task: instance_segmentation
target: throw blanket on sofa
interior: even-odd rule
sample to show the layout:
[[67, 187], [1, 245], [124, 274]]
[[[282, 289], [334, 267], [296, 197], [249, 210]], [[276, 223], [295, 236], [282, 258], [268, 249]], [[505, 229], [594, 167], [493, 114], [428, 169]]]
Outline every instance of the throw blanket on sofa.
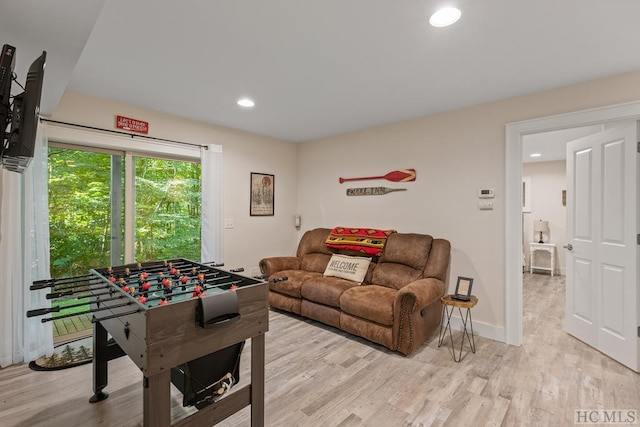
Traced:
[[325, 242], [325, 246], [337, 249], [347, 249], [374, 256], [379, 256], [382, 252], [388, 236], [396, 232], [396, 230], [382, 230], [367, 228], [357, 228], [335, 227], [330, 232]]

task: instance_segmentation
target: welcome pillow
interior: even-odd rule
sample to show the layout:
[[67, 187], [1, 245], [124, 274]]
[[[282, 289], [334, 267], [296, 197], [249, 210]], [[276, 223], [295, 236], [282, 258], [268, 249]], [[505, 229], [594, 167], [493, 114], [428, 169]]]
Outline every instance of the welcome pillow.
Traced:
[[371, 258], [350, 256], [335, 254], [333, 254], [324, 272], [324, 276], [330, 276], [342, 278], [356, 282], [361, 284], [364, 279], [371, 261]]

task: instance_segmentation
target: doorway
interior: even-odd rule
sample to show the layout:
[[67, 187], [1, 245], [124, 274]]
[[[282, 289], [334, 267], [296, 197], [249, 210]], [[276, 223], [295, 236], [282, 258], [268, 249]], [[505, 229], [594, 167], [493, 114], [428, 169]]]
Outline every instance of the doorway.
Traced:
[[567, 241], [567, 208], [566, 204], [567, 176], [567, 143], [603, 131], [604, 125], [583, 127], [524, 135], [522, 139], [523, 210], [522, 214], [523, 246], [523, 316], [524, 342], [529, 344], [534, 337], [548, 337], [564, 332], [566, 279], [566, 251], [563, 247]]
[[533, 260], [534, 273], [549, 273], [553, 270], [554, 275], [565, 275], [565, 252], [562, 248], [566, 241], [566, 146], [568, 142], [600, 132], [604, 129], [603, 125], [588, 126], [526, 135], [522, 137], [523, 149], [522, 153], [523, 195], [523, 246], [525, 270], [530, 273]]
[[506, 129], [505, 147], [506, 157], [505, 167], [506, 189], [506, 218], [505, 225], [506, 229], [505, 290], [505, 342], [514, 345], [521, 345], [523, 340], [523, 306], [522, 253], [523, 242], [522, 223], [522, 201], [521, 197], [523, 136], [584, 126], [591, 126], [621, 120], [640, 120], [640, 102], [627, 104], [617, 105], [507, 124]]

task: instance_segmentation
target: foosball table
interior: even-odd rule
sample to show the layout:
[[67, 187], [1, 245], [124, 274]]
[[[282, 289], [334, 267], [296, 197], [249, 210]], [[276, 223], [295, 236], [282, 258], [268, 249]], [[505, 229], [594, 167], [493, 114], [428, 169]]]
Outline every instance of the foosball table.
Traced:
[[[211, 426], [251, 404], [251, 425], [260, 426], [264, 425], [264, 358], [265, 334], [268, 330], [267, 282], [242, 276], [232, 270], [226, 271], [211, 263], [199, 263], [184, 259], [173, 260], [132, 264], [91, 270], [89, 275], [59, 279], [52, 279], [34, 282], [31, 289], [53, 288], [47, 299], [80, 293], [89, 298], [90, 310], [93, 314], [93, 389], [92, 404], [107, 399], [107, 363], [110, 357], [108, 336], [143, 372], [143, 426]], [[251, 383], [238, 390], [225, 394], [238, 379], [239, 358], [245, 340], [251, 338]], [[198, 411], [172, 424], [170, 386], [172, 382], [184, 395], [183, 405], [196, 407]], [[28, 312], [29, 317], [59, 311], [54, 307]]]

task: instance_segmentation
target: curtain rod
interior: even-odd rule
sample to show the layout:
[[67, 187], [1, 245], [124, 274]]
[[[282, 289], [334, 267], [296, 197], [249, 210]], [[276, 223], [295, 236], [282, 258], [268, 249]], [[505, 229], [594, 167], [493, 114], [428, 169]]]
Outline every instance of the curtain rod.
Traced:
[[187, 145], [201, 148], [208, 149], [208, 146], [200, 144], [186, 142], [155, 137], [144, 135], [131, 134], [126, 132], [89, 126], [67, 122], [59, 121], [40, 117], [40, 121], [63, 125], [79, 128], [93, 130], [115, 134], [126, 136], [133, 138], [139, 138], [167, 143]]

